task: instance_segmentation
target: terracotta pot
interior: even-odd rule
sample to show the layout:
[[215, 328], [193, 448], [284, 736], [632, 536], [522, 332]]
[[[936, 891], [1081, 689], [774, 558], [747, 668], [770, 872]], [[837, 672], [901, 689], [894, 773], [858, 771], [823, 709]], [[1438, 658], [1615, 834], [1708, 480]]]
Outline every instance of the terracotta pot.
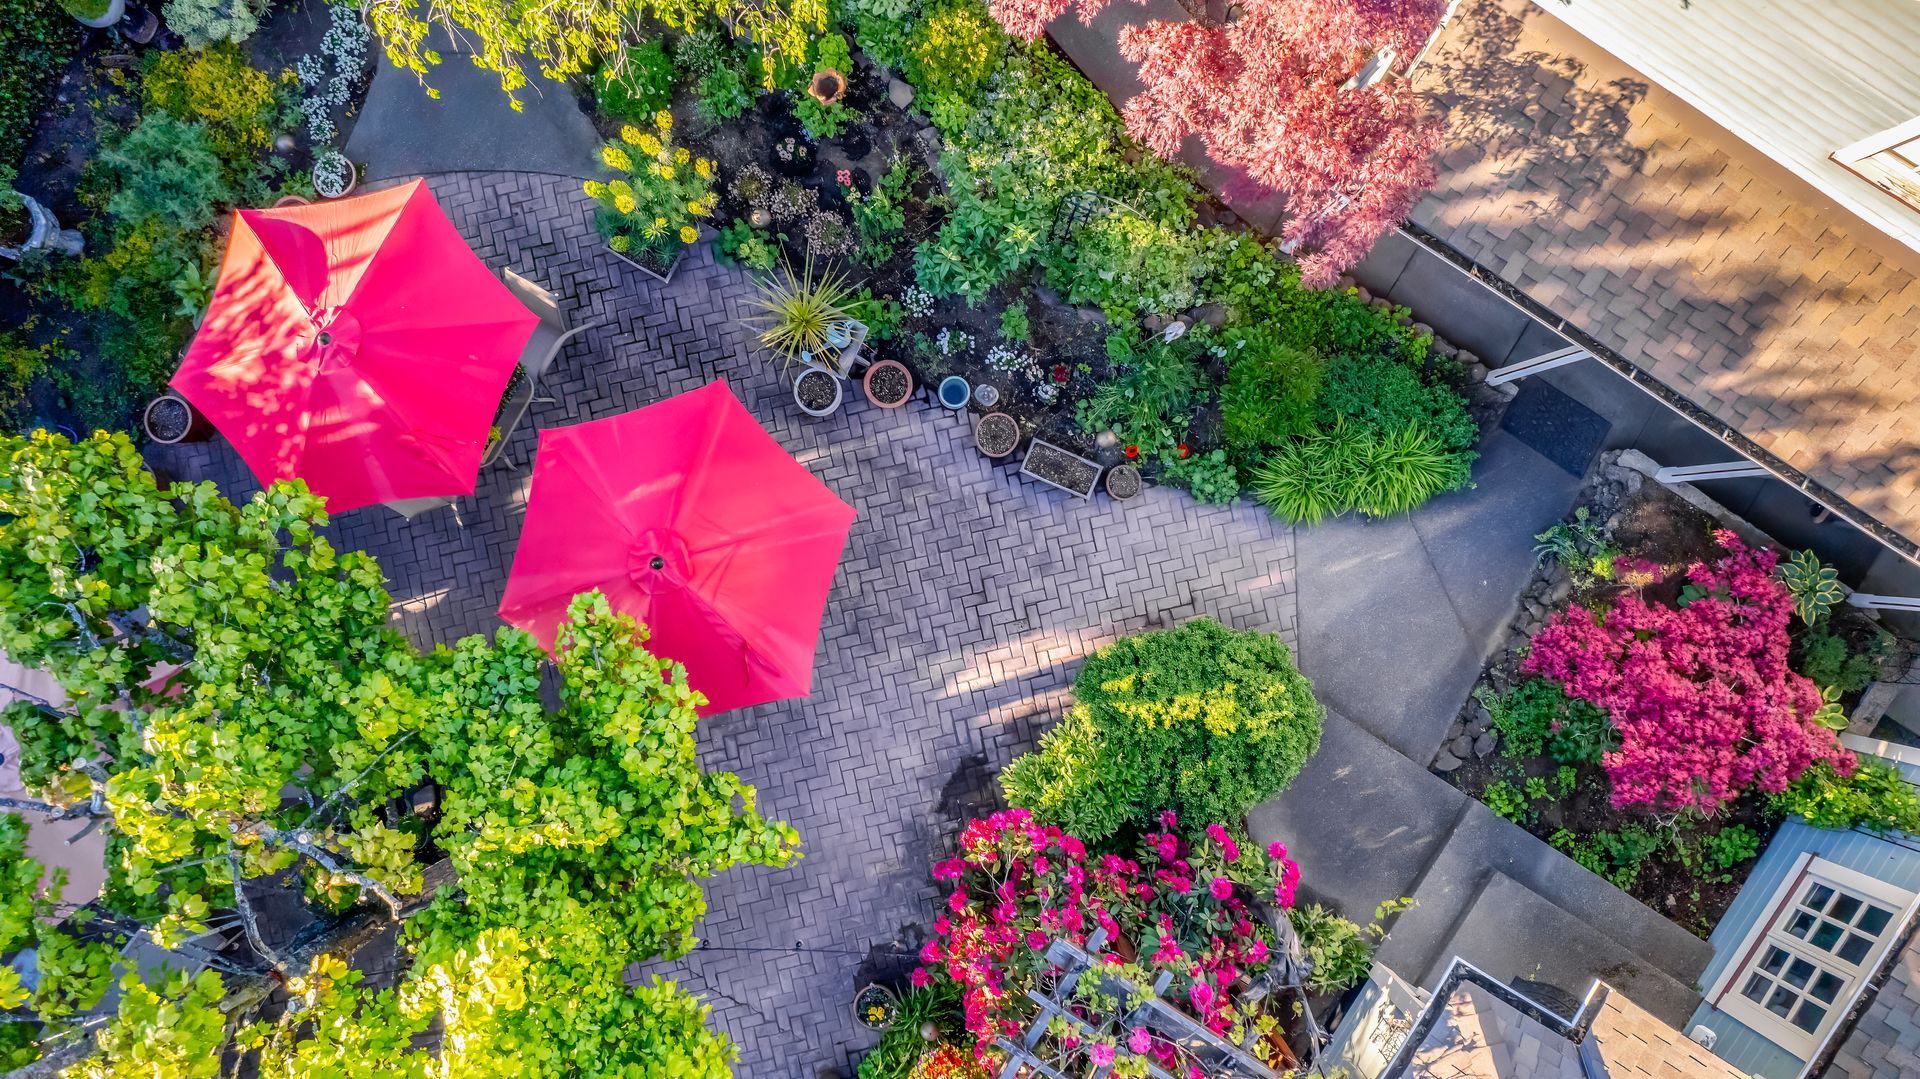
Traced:
[[[995, 412], [983, 416], [975, 427], [976, 447], [989, 458], [998, 459], [1008, 457], [1018, 449], [1021, 438], [1018, 422], [1009, 413]], [[1005, 433], [1010, 430], [1013, 436], [1002, 449], [991, 443], [1005, 438]]]
[[1118, 501], [1129, 500], [1138, 496], [1144, 490], [1144, 483], [1137, 467], [1130, 464], [1120, 464], [1109, 469], [1104, 479], [1104, 484], [1109, 496]]
[[[902, 364], [895, 360], [886, 359], [870, 364], [862, 380], [868, 399], [876, 406], [887, 409], [894, 409], [902, 406], [912, 397], [914, 382], [911, 372]], [[883, 371], [890, 372], [897, 371], [905, 381], [905, 388], [898, 400], [886, 401], [876, 396], [874, 389], [875, 374]]]
[[808, 87], [808, 94], [823, 105], [831, 105], [837, 103], [843, 96], [847, 87], [846, 77], [836, 69], [824, 68], [815, 73]]

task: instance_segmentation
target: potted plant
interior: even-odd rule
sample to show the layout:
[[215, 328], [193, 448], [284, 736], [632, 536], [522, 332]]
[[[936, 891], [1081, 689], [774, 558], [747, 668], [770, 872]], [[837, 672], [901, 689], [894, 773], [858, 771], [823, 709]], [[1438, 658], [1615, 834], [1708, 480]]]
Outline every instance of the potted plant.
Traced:
[[824, 362], [836, 327], [842, 326], [849, 318], [847, 308], [853, 297], [843, 274], [831, 272], [816, 278], [810, 258], [797, 273], [789, 262], [783, 261], [779, 272], [761, 281], [759, 294], [750, 302], [757, 312], [747, 320], [757, 329], [761, 344], [782, 359], [784, 366], [797, 360], [812, 366]]
[[841, 72], [831, 67], [824, 67], [815, 72], [808, 86], [808, 94], [823, 106], [836, 104], [844, 96], [847, 86], [847, 80]]
[[166, 445], [203, 441], [211, 437], [214, 427], [183, 397], [170, 391], [152, 400], [144, 411], [142, 419], [143, 430], [154, 443]]
[[899, 1001], [897, 995], [887, 987], [869, 983], [857, 992], [854, 999], [854, 1009], [857, 1020], [870, 1029], [882, 1031], [891, 1026], [899, 1015]]
[[905, 366], [896, 360], [882, 359], [869, 366], [862, 380], [868, 399], [878, 407], [889, 409], [901, 407], [912, 394], [914, 383], [911, 373]]
[[971, 396], [971, 388], [966, 378], [957, 374], [943, 378], [938, 388], [938, 397], [942, 405], [956, 411], [966, 408]]
[[323, 153], [315, 160], [312, 170], [312, 181], [315, 191], [320, 197], [330, 199], [344, 197], [356, 188], [358, 178], [357, 167], [343, 154], [333, 149]]
[[801, 409], [809, 415], [819, 418], [830, 415], [839, 408], [843, 400], [843, 381], [827, 369], [809, 365], [796, 380], [793, 392], [796, 401]]
[[981, 417], [975, 428], [976, 445], [985, 456], [996, 459], [1005, 458], [1017, 448], [1021, 436], [1018, 422], [1009, 414], [1002, 412], [994, 412]]
[[715, 169], [713, 160], [694, 156], [687, 148], [673, 144], [673, 118], [666, 109], [655, 113], [651, 131], [632, 124], [622, 126], [618, 139], [602, 146], [602, 161], [621, 176], [611, 181], [586, 180], [582, 190], [598, 202], [594, 223], [615, 256], [662, 283], [669, 283], [684, 251], [699, 239], [699, 224], [711, 215], [720, 198], [713, 188]]
[[11, 166], [0, 166], [0, 257], [16, 261], [26, 252], [42, 249], [61, 254], [79, 255], [83, 248], [83, 240], [76, 230], [62, 229], [56, 216], [37, 200], [16, 190], [14, 183], [16, 172]]
[[1122, 463], [1111, 468], [1106, 473], [1104, 483], [1109, 496], [1118, 501], [1129, 500], [1139, 495], [1145, 486], [1137, 466]]
[[125, 14], [126, 0], [60, 0], [62, 8], [83, 25], [92, 28], [108, 28], [119, 22]]

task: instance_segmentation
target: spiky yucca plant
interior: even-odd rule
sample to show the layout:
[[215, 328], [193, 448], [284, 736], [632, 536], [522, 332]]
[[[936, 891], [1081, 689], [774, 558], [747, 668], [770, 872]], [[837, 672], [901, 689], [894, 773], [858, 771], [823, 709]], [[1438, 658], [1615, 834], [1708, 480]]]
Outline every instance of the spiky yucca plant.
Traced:
[[817, 357], [826, 346], [830, 328], [851, 318], [848, 309], [853, 297], [844, 274], [832, 270], [816, 278], [810, 257], [797, 274], [789, 261], [783, 260], [778, 272], [761, 280], [760, 294], [751, 301], [758, 314], [746, 320], [758, 329], [761, 344], [788, 364], [806, 354]]

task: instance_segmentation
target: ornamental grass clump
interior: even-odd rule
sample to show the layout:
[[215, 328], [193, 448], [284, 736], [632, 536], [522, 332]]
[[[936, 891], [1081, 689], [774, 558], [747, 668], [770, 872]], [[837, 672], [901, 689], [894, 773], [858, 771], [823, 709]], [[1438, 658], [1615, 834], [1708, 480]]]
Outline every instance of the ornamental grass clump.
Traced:
[[[1090, 853], [1080, 839], [1058, 827], [1040, 825], [1026, 810], [1010, 809], [970, 822], [959, 839], [959, 854], [934, 866], [933, 878], [952, 887], [911, 980], [917, 987], [952, 982], [962, 987], [966, 1027], [976, 1038], [976, 1052], [992, 1059], [996, 1037], [1019, 1038], [1038, 1009], [1027, 993], [1051, 967], [1044, 953], [1054, 938], [1084, 946], [1097, 931], [1105, 930], [1109, 951], [1103, 970], [1145, 989], [1164, 973], [1171, 978], [1160, 997], [1218, 1034], [1267, 1029], [1275, 1022], [1236, 1001], [1229, 987], [1266, 969], [1275, 941], [1255, 903], [1284, 910], [1293, 906], [1301, 874], [1282, 843], [1271, 843], [1265, 850], [1243, 849], [1221, 824], [1209, 825], [1192, 844], [1180, 837], [1176, 815], [1162, 812], [1134, 858]], [[1093, 1036], [1107, 1063], [1139, 1056], [1179, 1075], [1188, 1075], [1180, 1048], [1141, 1028]], [[1130, 961], [1110, 949], [1121, 940], [1133, 945], [1138, 956]]]
[[1695, 563], [1685, 572], [1689, 587], [1674, 607], [1630, 591], [1602, 615], [1578, 605], [1558, 614], [1537, 633], [1521, 670], [1557, 681], [1569, 697], [1605, 708], [1622, 742], [1602, 757], [1616, 807], [1640, 805], [1665, 810], [1693, 809], [1708, 815], [1749, 789], [1780, 793], [1815, 764], [1828, 763], [1840, 777], [1853, 774], [1857, 762], [1818, 718], [1825, 702], [1814, 682], [1788, 669], [1789, 621], [1794, 615], [1794, 599], [1774, 574], [1775, 552], [1747, 548], [1730, 530], [1713, 533], [1725, 555], [1711, 563]]
[[720, 198], [713, 188], [715, 169], [713, 160], [695, 157], [687, 148], [672, 144], [673, 117], [667, 110], [655, 112], [651, 131], [630, 124], [622, 127], [619, 139], [602, 146], [602, 162], [623, 176], [610, 181], [586, 180], [582, 189], [600, 203], [595, 224], [613, 250], [662, 271], [672, 266], [683, 248], [697, 241], [699, 223], [711, 215]]
[[1286, 788], [1319, 745], [1325, 712], [1279, 638], [1272, 633], [1234, 631], [1203, 617], [1174, 630], [1151, 632], [1121, 639], [1089, 656], [1074, 684], [1074, 706], [1033, 752], [1019, 757], [1003, 771], [1001, 780], [1011, 804], [1031, 809], [1040, 818], [1092, 841], [1151, 826], [1157, 812], [1168, 808], [1185, 817], [1239, 822], [1253, 806]]

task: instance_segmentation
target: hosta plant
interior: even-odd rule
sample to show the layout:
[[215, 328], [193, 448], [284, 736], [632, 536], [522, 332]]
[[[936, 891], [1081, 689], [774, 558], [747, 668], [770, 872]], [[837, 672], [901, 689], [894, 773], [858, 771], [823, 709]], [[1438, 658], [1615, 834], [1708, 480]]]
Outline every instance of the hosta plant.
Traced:
[[1825, 565], [1811, 550], [1802, 550], [1791, 555], [1778, 569], [1779, 577], [1793, 598], [1795, 613], [1807, 625], [1816, 624], [1844, 599], [1844, 590], [1833, 567]]

